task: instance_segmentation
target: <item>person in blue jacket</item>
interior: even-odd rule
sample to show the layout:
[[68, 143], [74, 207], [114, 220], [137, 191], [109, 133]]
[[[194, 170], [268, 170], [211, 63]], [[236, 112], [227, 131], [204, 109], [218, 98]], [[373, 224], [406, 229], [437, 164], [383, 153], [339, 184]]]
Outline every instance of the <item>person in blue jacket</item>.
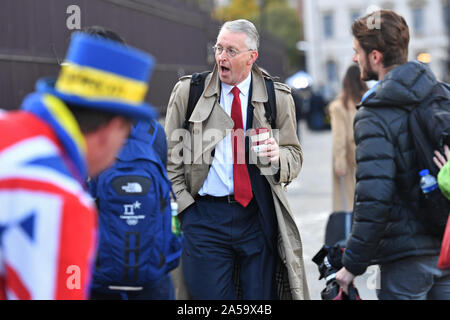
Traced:
[[[103, 270], [99, 270], [99, 255], [108, 255], [111, 251], [104, 253], [106, 240], [101, 237], [111, 231], [103, 228], [102, 224], [106, 221], [110, 224], [112, 220], [107, 218], [103, 219], [101, 209], [97, 200], [100, 213], [99, 223], [100, 235], [100, 241], [97, 256], [97, 264], [93, 274], [93, 282], [90, 292], [90, 300], [136, 300], [140, 299], [151, 300], [171, 300], [175, 299], [174, 289], [171, 276], [169, 272], [163, 274], [160, 279], [142, 287], [118, 287], [110, 286], [114, 290], [99, 290], [100, 287], [105, 287], [104, 283], [100, 282], [104, 280], [100, 274]], [[152, 158], [155, 154], [160, 160], [164, 176], [168, 157], [166, 136], [163, 127], [154, 119], [149, 120], [141, 120], [135, 123], [133, 127], [126, 143], [118, 156], [119, 161], [122, 160], [131, 161], [138, 158]], [[88, 34], [104, 38], [124, 44], [126, 43], [119, 35], [112, 31], [99, 26], [91, 26], [82, 31]], [[98, 180], [101, 176], [99, 178], [88, 182], [91, 195], [95, 198], [101, 192], [98, 188]], [[111, 167], [102, 174], [115, 169], [115, 167]], [[141, 270], [147, 270], [144, 265]], [[141, 243], [148, 240], [141, 239]], [[111, 259], [106, 262], [112, 264]], [[140, 238], [145, 237], [143, 233]], [[173, 239], [172, 243], [178, 241]], [[121, 199], [115, 201], [119, 203]], [[170, 186], [170, 181], [167, 180]]]

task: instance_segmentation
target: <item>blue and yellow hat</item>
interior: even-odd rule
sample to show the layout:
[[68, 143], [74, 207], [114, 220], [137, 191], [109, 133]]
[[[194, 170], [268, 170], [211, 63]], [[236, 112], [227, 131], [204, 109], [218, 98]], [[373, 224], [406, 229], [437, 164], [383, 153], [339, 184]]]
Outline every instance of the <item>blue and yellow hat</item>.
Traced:
[[133, 119], [149, 118], [155, 118], [157, 114], [156, 110], [149, 104], [144, 101], [147, 92], [149, 79], [155, 63], [153, 57], [142, 51], [111, 40], [93, 36], [79, 32], [75, 32], [72, 37], [65, 61], [62, 65], [60, 73], [56, 81], [46, 78], [38, 80], [36, 87], [38, 92], [52, 94], [64, 101], [80, 107], [96, 109], [129, 117]]

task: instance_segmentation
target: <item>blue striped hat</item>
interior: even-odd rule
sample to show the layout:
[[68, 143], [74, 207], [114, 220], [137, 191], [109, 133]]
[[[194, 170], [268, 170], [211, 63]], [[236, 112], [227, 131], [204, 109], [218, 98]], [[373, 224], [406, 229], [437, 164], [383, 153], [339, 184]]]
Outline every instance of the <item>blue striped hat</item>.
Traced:
[[148, 119], [157, 117], [157, 113], [154, 107], [144, 101], [148, 88], [148, 82], [154, 67], [155, 61], [153, 57], [142, 51], [111, 40], [97, 37], [76, 31], [72, 37], [65, 61], [62, 65], [60, 73], [56, 81], [46, 78], [38, 80], [36, 87], [38, 92], [52, 94], [66, 102], [80, 107], [94, 109], [126, 116], [135, 119]]

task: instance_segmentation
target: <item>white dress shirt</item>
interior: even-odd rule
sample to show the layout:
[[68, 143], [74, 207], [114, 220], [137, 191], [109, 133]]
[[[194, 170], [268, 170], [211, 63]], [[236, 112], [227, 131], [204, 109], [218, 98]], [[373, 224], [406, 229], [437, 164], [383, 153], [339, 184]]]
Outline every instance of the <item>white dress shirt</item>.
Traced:
[[[216, 145], [214, 158], [207, 177], [202, 187], [199, 191], [199, 195], [209, 195], [219, 197], [234, 194], [233, 173], [233, 154], [231, 138], [231, 132], [228, 132], [224, 139]], [[244, 133], [246, 131], [247, 115], [247, 110], [251, 80], [251, 72], [246, 79], [237, 86], [240, 91], [239, 95], [241, 102], [241, 107]], [[231, 116], [231, 110], [234, 97], [231, 91], [234, 87], [221, 82], [221, 91], [220, 104], [227, 114]]]

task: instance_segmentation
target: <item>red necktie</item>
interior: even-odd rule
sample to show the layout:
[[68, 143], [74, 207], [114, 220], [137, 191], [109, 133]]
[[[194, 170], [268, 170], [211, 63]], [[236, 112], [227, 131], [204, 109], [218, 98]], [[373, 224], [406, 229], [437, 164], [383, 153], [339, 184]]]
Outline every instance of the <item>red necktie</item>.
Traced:
[[241, 105], [239, 94], [240, 90], [236, 87], [233, 87], [232, 92], [234, 96], [233, 103], [232, 101], [231, 117], [234, 122], [234, 131], [232, 135], [233, 161], [233, 172], [234, 192], [234, 196], [237, 202], [239, 202], [242, 206], [246, 207], [253, 197], [250, 179], [247, 167], [245, 161], [245, 134], [243, 129], [243, 125]]

